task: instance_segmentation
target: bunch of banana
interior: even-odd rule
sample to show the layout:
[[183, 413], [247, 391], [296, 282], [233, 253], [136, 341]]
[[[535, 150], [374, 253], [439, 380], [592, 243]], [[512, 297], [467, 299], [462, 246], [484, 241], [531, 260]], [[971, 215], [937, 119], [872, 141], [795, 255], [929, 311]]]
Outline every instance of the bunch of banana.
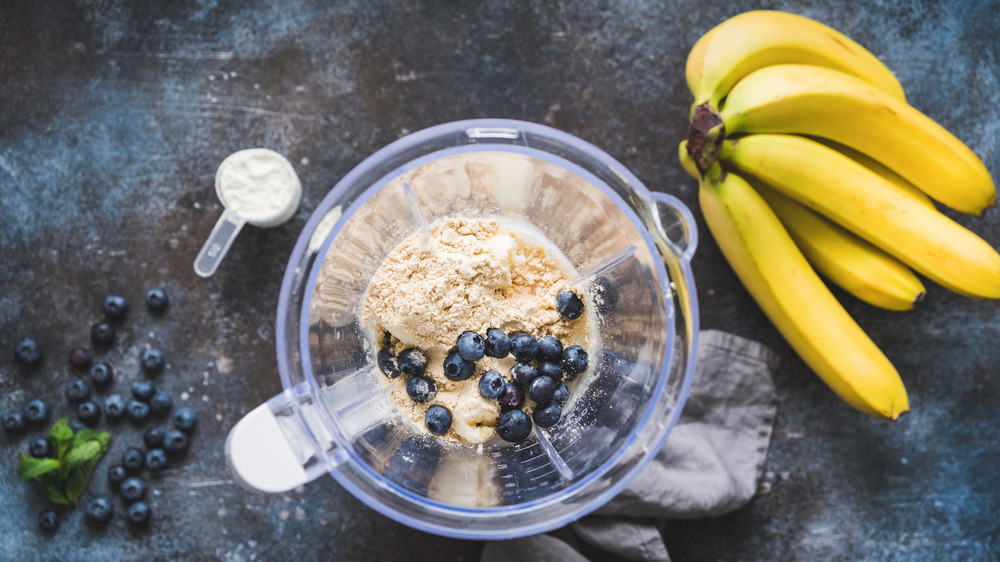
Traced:
[[907, 395], [897, 371], [840, 305], [816, 272], [862, 300], [888, 310], [909, 310], [926, 293], [917, 273], [955, 292], [972, 297], [1000, 299], [1000, 255], [990, 244], [937, 210], [932, 200], [964, 213], [979, 215], [997, 199], [993, 179], [979, 158], [955, 136], [907, 103], [901, 85], [878, 58], [836, 30], [805, 17], [775, 11], [754, 11], [735, 16], [706, 33], [693, 47], [686, 65], [686, 78], [695, 100], [691, 110], [689, 136], [678, 149], [682, 166], [700, 181], [699, 197], [706, 222], [731, 266], [761, 308], [803, 360], [845, 401], [866, 414], [893, 420], [908, 409]]

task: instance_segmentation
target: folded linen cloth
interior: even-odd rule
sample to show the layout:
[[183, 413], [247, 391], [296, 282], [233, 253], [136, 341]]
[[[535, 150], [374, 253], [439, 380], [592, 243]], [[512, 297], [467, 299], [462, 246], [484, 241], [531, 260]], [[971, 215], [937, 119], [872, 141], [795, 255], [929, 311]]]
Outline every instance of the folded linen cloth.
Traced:
[[623, 492], [592, 514], [550, 533], [510, 540], [487, 542], [481, 558], [481, 562], [586, 561], [578, 546], [582, 543], [630, 560], [653, 561], [670, 561], [660, 530], [664, 519], [696, 518], [720, 515], [743, 507], [754, 496], [762, 472], [776, 412], [776, 398], [771, 376], [780, 360], [770, 349], [756, 342], [718, 331], [706, 330], [699, 334], [698, 356], [689, 396], [678, 421], [658, 455]]

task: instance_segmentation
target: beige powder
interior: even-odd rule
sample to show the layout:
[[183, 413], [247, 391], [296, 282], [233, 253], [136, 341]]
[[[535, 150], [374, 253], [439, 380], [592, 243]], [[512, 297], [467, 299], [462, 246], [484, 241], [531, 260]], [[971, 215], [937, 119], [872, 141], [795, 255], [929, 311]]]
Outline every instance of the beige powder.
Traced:
[[499, 410], [496, 400], [485, 400], [478, 392], [478, 379], [484, 371], [495, 369], [509, 381], [513, 358], [495, 359], [486, 357], [476, 363], [475, 375], [465, 381], [450, 381], [443, 375], [443, 361], [461, 333], [471, 329], [484, 336], [489, 328], [499, 328], [510, 334], [527, 332], [539, 337], [550, 333], [567, 343], [587, 346], [589, 339], [589, 311], [575, 321], [564, 320], [555, 309], [556, 294], [568, 284], [572, 272], [531, 236], [506, 227], [496, 220], [464, 218], [442, 219], [431, 226], [431, 238], [421, 230], [407, 238], [389, 255], [371, 280], [363, 311], [363, 322], [378, 334], [389, 331], [396, 352], [408, 347], [417, 347], [428, 355], [427, 375], [437, 383], [437, 396], [424, 405], [413, 402], [406, 393], [404, 376], [391, 383], [391, 394], [404, 413], [422, 429], [425, 409], [433, 404], [442, 404], [452, 412], [453, 422], [447, 437], [471, 443], [480, 443], [492, 437]]

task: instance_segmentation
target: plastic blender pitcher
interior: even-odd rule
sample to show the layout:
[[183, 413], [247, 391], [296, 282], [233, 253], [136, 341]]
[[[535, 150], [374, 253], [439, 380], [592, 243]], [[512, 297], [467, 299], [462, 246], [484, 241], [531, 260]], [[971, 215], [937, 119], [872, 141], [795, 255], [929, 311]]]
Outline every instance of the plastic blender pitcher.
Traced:
[[[688, 392], [695, 362], [698, 316], [690, 262], [698, 240], [692, 213], [676, 197], [647, 190], [632, 173], [604, 152], [573, 136], [541, 125], [507, 120], [472, 120], [441, 125], [409, 135], [375, 153], [342, 179], [320, 203], [298, 240], [285, 273], [278, 308], [277, 337], [278, 364], [284, 391], [239, 421], [227, 440], [227, 458], [235, 479], [252, 488], [272, 492], [289, 490], [327, 473], [367, 505], [400, 522], [436, 534], [469, 539], [502, 539], [544, 532], [590, 513], [623, 489], [657, 453], [677, 419]], [[453, 216], [493, 218], [531, 224], [560, 249], [579, 274], [573, 283], [584, 287], [595, 304], [600, 344], [563, 410], [563, 419], [551, 429], [536, 428], [524, 442], [508, 443], [496, 438], [477, 446], [440, 439], [409, 421], [390, 397], [387, 379], [375, 365], [375, 336], [359, 319], [369, 281], [384, 259], [403, 239], [438, 219]]]

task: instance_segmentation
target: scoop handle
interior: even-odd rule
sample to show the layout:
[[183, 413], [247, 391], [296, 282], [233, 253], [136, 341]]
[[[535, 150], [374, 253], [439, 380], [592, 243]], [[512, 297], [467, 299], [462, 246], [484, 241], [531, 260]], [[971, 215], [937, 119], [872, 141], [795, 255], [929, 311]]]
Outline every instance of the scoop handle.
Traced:
[[213, 275], [246, 221], [227, 209], [220, 218], [194, 261], [194, 271], [201, 277], [208, 277]]

